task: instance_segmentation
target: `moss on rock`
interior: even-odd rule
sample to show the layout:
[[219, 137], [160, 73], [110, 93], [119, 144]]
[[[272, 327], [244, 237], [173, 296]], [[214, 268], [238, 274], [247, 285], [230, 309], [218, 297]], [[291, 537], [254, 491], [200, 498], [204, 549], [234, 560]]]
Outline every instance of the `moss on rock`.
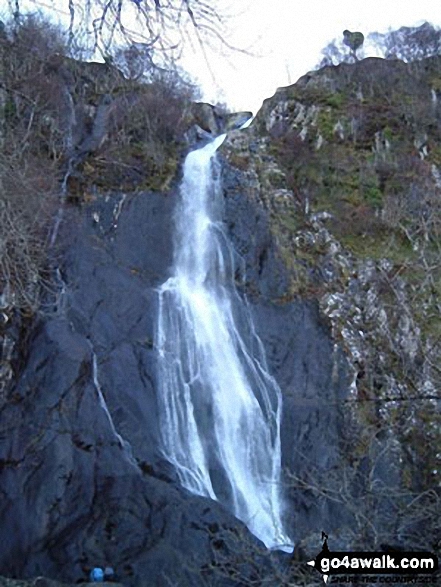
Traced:
[[[430, 398], [441, 383], [436, 365], [441, 358], [440, 327], [441, 321], [439, 256], [441, 241], [441, 149], [441, 128], [437, 93], [441, 76], [441, 56], [415, 63], [368, 59], [352, 65], [344, 64], [308, 74], [293, 86], [282, 88], [266, 101], [251, 126], [238, 141], [227, 141], [223, 149], [230, 164], [248, 162], [240, 167], [244, 195], [269, 212], [270, 229], [289, 276], [285, 292], [277, 301], [286, 302], [296, 296], [318, 298], [322, 313], [330, 318], [335, 339], [353, 361], [355, 373], [363, 373], [354, 380], [354, 406], [352, 416], [365, 428], [379, 427], [391, 431], [402, 447], [412, 446], [401, 453], [401, 469], [403, 488], [430, 487], [440, 475], [434, 446], [440, 446], [441, 440]], [[355, 442], [353, 450], [365, 450]]]

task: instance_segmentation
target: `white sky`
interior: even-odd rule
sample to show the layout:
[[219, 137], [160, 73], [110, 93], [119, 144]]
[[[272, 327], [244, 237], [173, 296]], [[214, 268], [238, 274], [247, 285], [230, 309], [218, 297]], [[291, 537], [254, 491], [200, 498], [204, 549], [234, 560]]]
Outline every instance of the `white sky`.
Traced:
[[[436, 0], [255, 0], [212, 0], [221, 13], [229, 14], [227, 39], [229, 43], [243, 49], [251, 49], [253, 56], [227, 50], [219, 44], [215, 47], [206, 47], [206, 53], [210, 64], [211, 72], [198, 45], [188, 49], [181, 64], [201, 86], [206, 100], [227, 102], [230, 108], [257, 111], [264, 99], [272, 95], [278, 87], [293, 83], [320, 61], [321, 50], [334, 38], [341, 39], [343, 29], [358, 30], [366, 35], [370, 32], [386, 32], [388, 28], [397, 29], [402, 26], [418, 25], [427, 20], [437, 26], [441, 26], [441, 1]], [[67, 0], [27, 0], [27, 5], [49, 5], [53, 3], [66, 10]], [[8, 0], [0, 0], [0, 8], [7, 8]]]
[[388, 28], [397, 29], [403, 26], [419, 25], [427, 20], [437, 26], [441, 25], [441, 0], [260, 0], [237, 0], [235, 4], [243, 7], [244, 13], [231, 20], [232, 31], [229, 40], [238, 47], [245, 47], [254, 43], [254, 50], [260, 53], [261, 57], [249, 57], [239, 54], [230, 53], [227, 60], [220, 55], [209, 54], [218, 85], [224, 95], [217, 90], [201, 57], [193, 55], [186, 58], [185, 67], [189, 72], [198, 77], [206, 93], [207, 99], [214, 100], [218, 97], [227, 101], [231, 107], [256, 111], [264, 99], [272, 95], [278, 87], [293, 83], [320, 61], [321, 50], [334, 38], [341, 39], [343, 30], [360, 31], [366, 35], [370, 32], [386, 32]]

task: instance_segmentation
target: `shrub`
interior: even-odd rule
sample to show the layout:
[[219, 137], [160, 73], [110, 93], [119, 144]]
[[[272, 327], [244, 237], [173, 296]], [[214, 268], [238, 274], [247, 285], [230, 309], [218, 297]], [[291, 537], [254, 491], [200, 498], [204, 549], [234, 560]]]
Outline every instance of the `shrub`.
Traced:
[[65, 53], [64, 37], [54, 26], [34, 16], [28, 16], [18, 25], [9, 23], [0, 37], [0, 76], [3, 89], [2, 112], [0, 109], [0, 189], [0, 293], [8, 292], [16, 309], [32, 312], [39, 309], [43, 287], [49, 284], [49, 274], [47, 266], [47, 239], [48, 223], [54, 211], [60, 175], [56, 161], [62, 149], [62, 135], [59, 123], [61, 112], [59, 84], [47, 69], [52, 57]]
[[[16, 307], [34, 311], [39, 307], [42, 284], [46, 283], [49, 276], [46, 262], [48, 250], [47, 236], [56, 209], [63, 197], [61, 186], [69, 161], [75, 168], [75, 180], [67, 185], [77, 187], [76, 199], [81, 202], [83, 193], [91, 182], [109, 188], [161, 188], [174, 177], [180, 155], [182, 138], [189, 123], [186, 113], [190, 102], [196, 95], [196, 90], [182, 72], [164, 70], [147, 66], [138, 46], [129, 54], [128, 80], [115, 66], [113, 58], [104, 63], [80, 62], [70, 57], [64, 34], [50, 23], [31, 15], [7, 24], [0, 34], [0, 178], [0, 249], [3, 258], [0, 264], [0, 294], [6, 290], [14, 294]], [[139, 71], [143, 80], [137, 80]]]

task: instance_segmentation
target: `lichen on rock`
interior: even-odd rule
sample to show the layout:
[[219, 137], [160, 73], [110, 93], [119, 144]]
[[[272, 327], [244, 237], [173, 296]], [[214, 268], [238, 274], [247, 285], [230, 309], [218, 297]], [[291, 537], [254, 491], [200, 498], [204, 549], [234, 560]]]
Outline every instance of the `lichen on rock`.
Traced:
[[[441, 357], [439, 333], [441, 307], [437, 301], [441, 279], [439, 259], [441, 204], [437, 166], [441, 163], [438, 145], [441, 140], [438, 102], [433, 100], [433, 89], [441, 73], [441, 57], [433, 57], [413, 64], [370, 58], [352, 65], [344, 64], [309, 73], [292, 86], [279, 89], [263, 106], [250, 128], [226, 141], [222, 149], [227, 200], [233, 196], [231, 177], [238, 177], [242, 196], [264, 213], [271, 236], [272, 256], [286, 268], [282, 287], [271, 292], [271, 302], [281, 304], [300, 299], [317, 299], [321, 314], [329, 321], [333, 339], [346, 356], [354, 375], [344, 408], [346, 425], [353, 425], [352, 447], [341, 457], [348, 460], [372, 446], [372, 429], [382, 431], [387, 446], [394, 444], [396, 491], [429, 490], [439, 484], [440, 413], [438, 392], [441, 384], [437, 364]], [[247, 290], [262, 295], [262, 286], [250, 284]]]

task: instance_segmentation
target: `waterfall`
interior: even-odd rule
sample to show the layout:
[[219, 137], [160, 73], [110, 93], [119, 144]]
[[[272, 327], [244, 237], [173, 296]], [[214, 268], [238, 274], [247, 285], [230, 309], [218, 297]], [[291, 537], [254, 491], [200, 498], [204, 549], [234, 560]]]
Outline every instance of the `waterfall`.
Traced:
[[159, 288], [159, 311], [156, 340], [159, 351], [158, 397], [163, 453], [176, 469], [181, 484], [193, 493], [220, 501], [268, 547], [292, 551], [292, 542], [285, 533], [282, 521], [282, 501], [280, 483], [281, 455], [280, 439], [281, 393], [277, 384], [267, 371], [262, 345], [254, 330], [248, 309], [234, 289], [233, 251], [221, 223], [222, 199], [216, 174], [215, 152], [225, 138], [223, 134], [201, 149], [190, 152], [185, 161], [176, 218], [176, 241], [172, 276]]
[[120, 447], [123, 451], [130, 464], [138, 468], [136, 461], [133, 456], [132, 448], [129, 442], [124, 439], [117, 431], [108, 407], [99, 381], [98, 372], [98, 366], [97, 357], [92, 348], [92, 370], [93, 382], [98, 395], [100, 405], [106, 415], [109, 422], [110, 428], [113, 434], [117, 440]]

